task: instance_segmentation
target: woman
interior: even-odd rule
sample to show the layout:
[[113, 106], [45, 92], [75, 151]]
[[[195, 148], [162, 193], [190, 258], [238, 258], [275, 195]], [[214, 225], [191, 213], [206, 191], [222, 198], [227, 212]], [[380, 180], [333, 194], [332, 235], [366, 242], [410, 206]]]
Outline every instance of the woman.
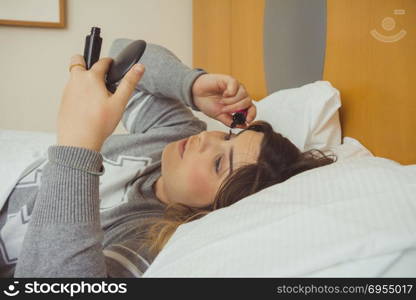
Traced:
[[[32, 172], [42, 172], [42, 183], [36, 187], [18, 184], [10, 196], [4, 215], [29, 215], [31, 219], [7, 237], [7, 221], [2, 230], [3, 252], [14, 255], [3, 256], [3, 274], [23, 277], [140, 277], [179, 224], [198, 218], [212, 210], [229, 205], [253, 193], [305, 170], [331, 163], [331, 159], [324, 157], [315, 158], [311, 152], [302, 154], [291, 142], [273, 131], [267, 123], [254, 123], [238, 134], [230, 136], [226, 133], [205, 131], [206, 124], [194, 117], [186, 105], [226, 124], [231, 125], [231, 112], [248, 108], [247, 122], [254, 121], [256, 113], [255, 107], [243, 86], [230, 76], [206, 73], [200, 70], [191, 70], [180, 62], [172, 53], [157, 45], [148, 45], [139, 65], [128, 71], [113, 96], [106, 89], [103, 81], [112, 59], [103, 58], [87, 71], [82, 57], [78, 55], [72, 58], [70, 79], [64, 91], [58, 117], [57, 144], [48, 149], [48, 161]], [[130, 133], [126, 135], [111, 135], [121, 118]]]

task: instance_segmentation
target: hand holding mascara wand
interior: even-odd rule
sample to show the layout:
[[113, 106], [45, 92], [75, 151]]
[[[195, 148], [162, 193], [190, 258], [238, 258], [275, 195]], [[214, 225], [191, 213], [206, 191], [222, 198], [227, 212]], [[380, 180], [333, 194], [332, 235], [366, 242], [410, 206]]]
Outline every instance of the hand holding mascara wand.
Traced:
[[[114, 94], [118, 84], [131, 68], [134, 64], [138, 63], [145, 50], [147, 43], [142, 40], [137, 40], [132, 42], [126, 47], [114, 58], [106, 75], [105, 80], [107, 89]], [[99, 36], [101, 31], [99, 27], [92, 27], [90, 34], [86, 36], [84, 50], [84, 58], [86, 65], [86, 69], [88, 70], [99, 60], [102, 42], [102, 38]]]
[[62, 97], [58, 117], [58, 125], [57, 144], [85, 148], [99, 152], [104, 142], [114, 131], [122, 116], [128, 102], [134, 90], [144, 73], [144, 66], [137, 63], [144, 51], [145, 41], [133, 41], [119, 53], [115, 59], [108, 57], [99, 59], [102, 39], [99, 35], [101, 29], [93, 27], [90, 35], [86, 38], [84, 57], [78, 54], [74, 55], [71, 59], [69, 69], [71, 76], [66, 85]]

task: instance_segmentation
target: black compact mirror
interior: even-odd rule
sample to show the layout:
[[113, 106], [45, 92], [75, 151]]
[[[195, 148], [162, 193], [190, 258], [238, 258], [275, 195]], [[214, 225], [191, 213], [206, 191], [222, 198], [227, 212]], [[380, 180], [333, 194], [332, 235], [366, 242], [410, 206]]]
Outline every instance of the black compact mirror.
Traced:
[[138, 63], [144, 52], [146, 48], [146, 42], [143, 40], [137, 40], [131, 43], [118, 54], [114, 59], [107, 74], [106, 79], [106, 84], [107, 88], [110, 92], [114, 93], [116, 89], [116, 83], [121, 80], [134, 64]]

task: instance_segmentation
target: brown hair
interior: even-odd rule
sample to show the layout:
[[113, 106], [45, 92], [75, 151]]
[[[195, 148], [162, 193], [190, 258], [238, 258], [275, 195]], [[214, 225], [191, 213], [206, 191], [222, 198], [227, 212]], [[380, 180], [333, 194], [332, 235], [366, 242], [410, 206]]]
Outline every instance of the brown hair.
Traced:
[[222, 208], [230, 205], [246, 197], [272, 185], [283, 182], [293, 176], [305, 171], [333, 163], [338, 158], [333, 154], [327, 156], [319, 150], [313, 149], [302, 153], [291, 141], [280, 134], [273, 131], [272, 127], [269, 123], [262, 121], [255, 121], [246, 130], [252, 130], [264, 133], [260, 148], [260, 152], [257, 163], [243, 166], [237, 169], [228, 177], [224, 180], [216, 194], [213, 204], [208, 207], [200, 208], [196, 208], [176, 203], [168, 205], [165, 210], [163, 218], [154, 220], [147, 233], [147, 237], [144, 245], [154, 256], [162, 249], [179, 225], [201, 218], [213, 210]]

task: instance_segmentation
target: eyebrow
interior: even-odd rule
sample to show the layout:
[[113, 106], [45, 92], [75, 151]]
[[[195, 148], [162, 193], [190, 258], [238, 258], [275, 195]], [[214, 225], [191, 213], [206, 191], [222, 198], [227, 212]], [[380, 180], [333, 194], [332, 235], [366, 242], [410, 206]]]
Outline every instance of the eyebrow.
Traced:
[[[231, 149], [229, 153], [229, 177], [232, 174], [233, 170], [233, 165], [232, 161], [233, 161], [234, 148], [235, 147], [231, 146]], [[239, 132], [234, 136], [235, 138], [247, 130], [248, 129], [245, 129]]]
[[233, 164], [232, 162], [233, 158], [234, 148], [232, 145], [231, 150], [229, 154], [229, 175], [231, 175], [233, 171]]

